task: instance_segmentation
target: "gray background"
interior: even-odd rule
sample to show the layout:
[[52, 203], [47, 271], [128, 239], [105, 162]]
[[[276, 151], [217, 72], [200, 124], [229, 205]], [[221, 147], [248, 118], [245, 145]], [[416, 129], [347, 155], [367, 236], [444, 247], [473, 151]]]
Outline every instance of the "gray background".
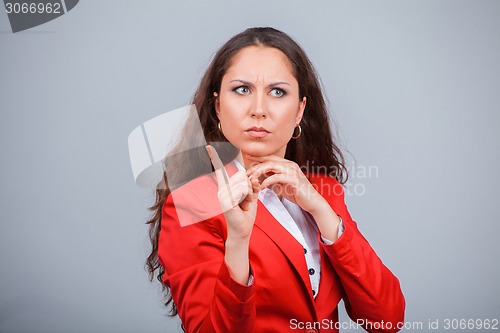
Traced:
[[500, 1], [328, 1], [232, 2], [86, 0], [64, 16], [23, 33], [11, 34], [5, 11], [0, 13], [0, 220], [0, 332], [179, 332], [179, 322], [166, 317], [158, 284], [149, 283], [143, 266], [148, 247], [144, 222], [149, 215], [146, 207], [152, 202], [153, 194], [134, 185], [128, 157], [127, 138], [132, 129], [154, 116], [187, 104], [214, 51], [229, 37], [250, 26], [273, 26], [292, 35], [305, 49], [320, 73], [340, 134], [340, 145], [354, 156], [358, 167], [377, 166], [378, 176], [353, 178], [352, 183], [362, 186], [365, 194], [346, 197], [350, 212], [377, 252], [400, 280], [407, 302], [406, 320], [424, 322], [449, 318], [500, 318], [499, 220], [498, 211], [500, 120]]

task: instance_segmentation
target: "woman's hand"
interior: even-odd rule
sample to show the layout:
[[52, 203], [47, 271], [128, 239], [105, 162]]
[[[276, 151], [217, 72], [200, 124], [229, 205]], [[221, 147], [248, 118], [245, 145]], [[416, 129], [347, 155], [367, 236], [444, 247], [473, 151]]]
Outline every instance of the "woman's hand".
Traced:
[[329, 204], [315, 189], [296, 163], [285, 159], [275, 155], [259, 156], [246, 155], [247, 160], [257, 163], [248, 169], [246, 174], [253, 179], [257, 179], [262, 176], [266, 177], [260, 185], [261, 189], [269, 187], [273, 189], [277, 194], [297, 204], [304, 210], [310, 213], [316, 222], [321, 234], [327, 239], [334, 242], [338, 237], [338, 231], [340, 220]]
[[225, 241], [225, 252], [224, 259], [226, 264], [233, 279], [241, 284], [247, 285], [249, 280], [250, 273], [249, 252], [250, 237], [255, 222], [258, 198], [258, 194], [260, 190], [260, 186], [257, 179], [249, 177], [242, 171], [237, 173], [230, 177], [228, 175], [223, 164], [214, 148], [208, 145], [206, 147], [215, 171], [218, 184], [218, 198], [226, 219], [227, 225], [227, 237]]
[[218, 186], [218, 198], [227, 223], [228, 239], [245, 240], [249, 240], [255, 220], [258, 198], [258, 194], [260, 190], [260, 186], [257, 179], [247, 176], [244, 171], [240, 171], [229, 177], [215, 149], [208, 144], [206, 147], [215, 170]]
[[255, 164], [247, 170], [246, 175], [254, 178], [265, 177], [261, 184], [261, 189], [269, 187], [275, 191], [278, 196], [283, 197], [295, 203], [306, 211], [311, 213], [325, 205], [326, 201], [314, 188], [311, 184], [298, 165], [294, 162], [275, 155], [259, 156], [246, 155], [246, 158]]

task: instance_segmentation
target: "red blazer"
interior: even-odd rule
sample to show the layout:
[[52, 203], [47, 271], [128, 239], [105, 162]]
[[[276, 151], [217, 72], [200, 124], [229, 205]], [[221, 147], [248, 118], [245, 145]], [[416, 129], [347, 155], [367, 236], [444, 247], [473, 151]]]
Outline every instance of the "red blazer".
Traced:
[[[255, 280], [249, 287], [233, 280], [224, 261], [224, 245], [227, 233], [224, 215], [220, 214], [197, 223], [181, 226], [178, 216], [192, 216], [195, 222], [202, 213], [219, 207], [217, 196], [217, 184], [212, 174], [195, 179], [177, 190], [164, 202], [158, 252], [161, 265], [165, 268], [164, 283], [170, 290], [186, 332], [338, 332], [338, 302], [343, 299], [349, 316], [370, 332], [397, 332], [398, 324], [404, 320], [405, 301], [398, 280], [382, 262], [360, 232], [351, 217], [344, 202], [343, 188], [334, 178], [321, 175], [311, 176], [310, 181], [329, 203], [334, 211], [343, 218], [344, 233], [331, 245], [324, 244], [318, 234], [321, 256], [321, 279], [317, 297], [313, 298], [303, 247], [295, 239], [271, 214], [260, 201], [250, 243], [249, 253], [251, 272]], [[231, 176], [237, 169], [232, 164], [226, 168]]]

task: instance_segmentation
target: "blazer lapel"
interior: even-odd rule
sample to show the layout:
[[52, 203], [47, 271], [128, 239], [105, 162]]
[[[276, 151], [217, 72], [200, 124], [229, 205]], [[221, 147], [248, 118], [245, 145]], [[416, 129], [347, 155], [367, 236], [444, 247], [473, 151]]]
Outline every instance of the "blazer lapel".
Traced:
[[[315, 300], [315, 303], [319, 318], [326, 318], [332, 309], [328, 304], [335, 308], [342, 297], [341, 282], [328, 258], [326, 253], [322, 245], [321, 234], [318, 232], [318, 242], [320, 242], [321, 268], [321, 274], [322, 272], [319, 289], [319, 292]], [[310, 179], [311, 183], [326, 200], [333, 209], [335, 197], [329, 193], [324, 193], [324, 189], [322, 186], [318, 186], [318, 181], [321, 185], [321, 176], [315, 176]]]
[[[303, 247], [279, 222], [260, 200], [258, 201], [257, 216], [255, 226], [262, 230], [280, 249], [287, 258], [297, 274], [301, 278], [303, 286], [307, 291], [312, 304], [313, 301], [312, 288], [305, 259]], [[230, 176], [239, 171], [234, 163], [230, 163], [225, 167]]]
[[341, 283], [325, 252], [320, 245], [321, 263], [321, 277], [318, 295], [316, 296], [315, 303], [317, 313], [319, 318], [324, 318], [328, 317], [329, 313], [335, 308], [342, 297], [342, 291], [339, 287]]
[[262, 230], [280, 249], [287, 258], [298, 275], [300, 276], [304, 286], [308, 291], [312, 300], [312, 289], [309, 277], [303, 249], [302, 245], [283, 227], [269, 211], [261, 201], [258, 201], [257, 216], [255, 223], [255, 226]]

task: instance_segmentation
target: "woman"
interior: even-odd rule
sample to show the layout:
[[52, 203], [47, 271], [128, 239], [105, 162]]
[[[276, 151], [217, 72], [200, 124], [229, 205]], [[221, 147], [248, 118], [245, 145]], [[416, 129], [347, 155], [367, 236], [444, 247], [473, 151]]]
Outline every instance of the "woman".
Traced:
[[[158, 189], [156, 203], [152, 208], [156, 213], [150, 221], [150, 233], [153, 249], [147, 263], [151, 277], [158, 271], [157, 277], [169, 291], [167, 305], [172, 302], [172, 315], [179, 314], [186, 332], [337, 332], [339, 327], [337, 305], [342, 298], [349, 316], [369, 332], [395, 332], [403, 320], [405, 303], [397, 278], [384, 265], [361, 234], [346, 208], [341, 184], [347, 178], [342, 155], [333, 141], [328, 121], [328, 114], [317, 76], [305, 53], [287, 34], [271, 28], [251, 28], [235, 36], [219, 49], [201, 81], [193, 100], [207, 142], [229, 142], [234, 149], [215, 149], [209, 145], [204, 153], [197, 152], [184, 159], [167, 165], [166, 189]], [[190, 166], [201, 163], [208, 153], [216, 173], [193, 177], [189, 170]]]

